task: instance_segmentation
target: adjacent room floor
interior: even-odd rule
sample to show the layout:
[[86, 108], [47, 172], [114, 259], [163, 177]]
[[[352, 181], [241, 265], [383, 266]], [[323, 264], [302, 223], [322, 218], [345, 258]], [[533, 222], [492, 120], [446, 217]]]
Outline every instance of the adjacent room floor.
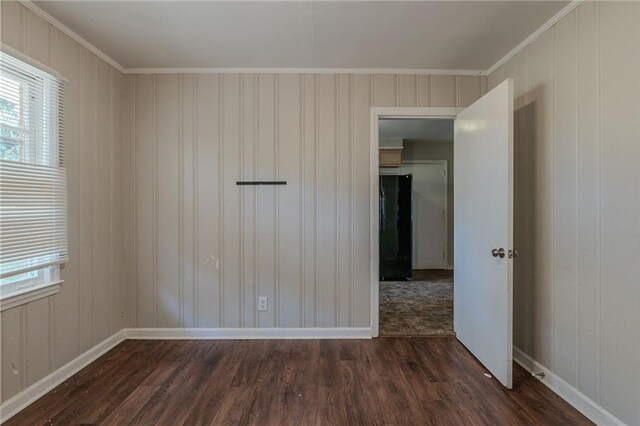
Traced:
[[453, 271], [445, 270], [414, 270], [412, 281], [389, 282], [380, 282], [380, 334], [388, 336], [449, 335], [453, 335]]
[[43, 424], [169, 424], [173, 425], [230, 424], [314, 425], [433, 424], [511, 424], [570, 425], [591, 424], [587, 419], [520, 367], [514, 367], [514, 390], [507, 391], [493, 378], [485, 376], [486, 369], [453, 337], [407, 338], [390, 337], [366, 340], [145, 341], [127, 340], [9, 420], [6, 425]]

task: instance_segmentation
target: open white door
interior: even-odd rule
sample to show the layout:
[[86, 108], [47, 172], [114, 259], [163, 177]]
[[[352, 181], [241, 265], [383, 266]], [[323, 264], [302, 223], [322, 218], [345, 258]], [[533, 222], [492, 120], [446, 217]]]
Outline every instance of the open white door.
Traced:
[[507, 388], [512, 388], [513, 271], [512, 273], [513, 226], [513, 79], [507, 79], [458, 115], [455, 124], [454, 155], [455, 172], [454, 251], [454, 327], [457, 337], [492, 374]]

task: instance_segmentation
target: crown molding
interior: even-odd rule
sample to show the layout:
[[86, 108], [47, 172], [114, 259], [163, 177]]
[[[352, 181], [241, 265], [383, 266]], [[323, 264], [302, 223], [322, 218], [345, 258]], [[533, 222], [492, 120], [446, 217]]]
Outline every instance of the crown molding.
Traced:
[[[479, 70], [420, 69], [398, 69], [376, 68], [232, 68], [228, 67], [198, 68], [126, 68], [71, 29], [35, 4], [30, 0], [17, 0], [23, 5], [37, 15], [42, 18], [119, 71], [124, 74], [176, 74], [237, 73], [256, 74], [260, 73], [281, 74], [387, 74], [414, 75], [462, 75], [479, 76], [486, 75], [485, 71]], [[311, 1], [309, 0], [291, 0], [295, 1]]]
[[30, 0], [18, 0], [21, 4], [71, 38], [119, 71], [124, 74], [126, 73], [126, 69], [116, 61], [75, 32], [42, 9]]
[[483, 70], [459, 70], [437, 69], [399, 69], [377, 68], [239, 68], [215, 67], [213, 68], [135, 68], [125, 69], [125, 74], [206, 74], [210, 73], [223, 74], [257, 74], [261, 73], [272, 74], [391, 74], [414, 75], [467, 75], [476, 76], [485, 75]]
[[[256, 74], [260, 73], [281, 74], [386, 74], [413, 75], [453, 75], [488, 76], [534, 41], [585, 0], [573, 0], [566, 6], [487, 70], [422, 69], [355, 68], [232, 68], [228, 67], [196, 68], [125, 68], [112, 58], [35, 4], [30, 0], [17, 0], [38, 16], [42, 18], [119, 71], [124, 74], [198, 74], [217, 73], [221, 74], [232, 73]], [[311, 1], [309, 0], [290, 0], [294, 1]]]
[[494, 72], [500, 67], [541, 36], [542, 34], [553, 26], [569, 13], [581, 4], [585, 0], [571, 0], [571, 2], [524, 40], [487, 70], [483, 74], [487, 76]]

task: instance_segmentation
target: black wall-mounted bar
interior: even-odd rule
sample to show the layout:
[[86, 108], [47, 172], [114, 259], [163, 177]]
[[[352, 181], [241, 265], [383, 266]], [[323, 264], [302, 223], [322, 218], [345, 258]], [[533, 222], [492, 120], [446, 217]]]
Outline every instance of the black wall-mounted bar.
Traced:
[[239, 185], [243, 186], [248, 185], [285, 185], [288, 183], [285, 181], [237, 181], [236, 184]]

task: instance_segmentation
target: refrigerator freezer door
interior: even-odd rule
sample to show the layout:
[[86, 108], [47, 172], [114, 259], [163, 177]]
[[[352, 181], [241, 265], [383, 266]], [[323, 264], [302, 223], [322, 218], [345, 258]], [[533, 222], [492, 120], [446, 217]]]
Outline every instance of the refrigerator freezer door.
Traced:
[[381, 175], [380, 180], [380, 192], [381, 196], [380, 203], [380, 280], [384, 281], [395, 280], [406, 280], [411, 279], [412, 271], [412, 193], [411, 189], [412, 175]]

